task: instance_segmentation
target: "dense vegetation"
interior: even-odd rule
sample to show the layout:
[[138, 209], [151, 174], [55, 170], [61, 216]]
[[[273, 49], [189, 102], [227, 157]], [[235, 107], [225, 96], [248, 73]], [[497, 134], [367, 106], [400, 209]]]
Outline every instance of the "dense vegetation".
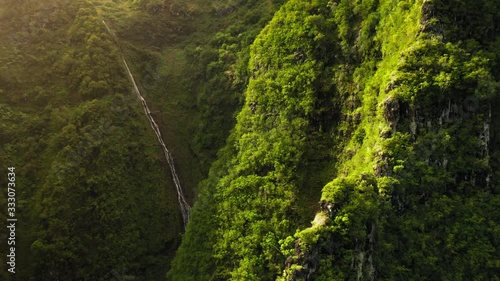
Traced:
[[[172, 254], [179, 241], [178, 233], [182, 232], [175, 192], [167, 187], [168, 171], [162, 161], [161, 152], [138, 103], [132, 93], [117, 49], [98, 15], [92, 2], [84, 1], [46, 1], [42, 3], [30, 1], [9, 1], [2, 8], [13, 13], [3, 13], [1, 41], [2, 46], [1, 93], [1, 169], [6, 171], [8, 166], [16, 166], [18, 211], [17, 274], [1, 280], [109, 280], [114, 273], [135, 276], [141, 280], [163, 280]], [[2, 177], [2, 185], [6, 186], [6, 179]], [[2, 254], [2, 269], [6, 266]], [[2, 253], [7, 245], [2, 243]]]
[[[180, 240], [181, 225], [174, 188], [157, 142], [133, 94], [120, 57], [121, 52], [132, 62], [131, 67], [159, 122], [179, 168], [181, 180], [188, 194], [195, 196], [197, 183], [213, 160], [218, 146], [222, 146], [233, 122], [227, 122], [240, 102], [237, 91], [231, 92], [235, 77], [223, 73], [239, 63], [241, 69], [245, 68], [249, 45], [275, 9], [275, 3], [265, 2], [250, 9], [252, 2], [237, 12], [238, 3], [194, 2], [194, 11], [180, 3], [166, 4], [160, 1], [73, 1], [55, 0], [38, 3], [31, 1], [3, 1], [0, 10], [2, 66], [0, 74], [0, 88], [2, 112], [0, 140], [1, 169], [17, 166], [19, 227], [18, 232], [18, 274], [9, 276], [2, 270], [1, 280], [85, 280], [89, 279], [104, 280], [125, 275], [135, 276], [137, 280], [163, 280]], [[220, 52], [231, 41], [231, 50], [242, 50], [242, 56]], [[230, 98], [220, 97], [212, 90], [225, 88]], [[106, 20], [116, 37], [110, 36], [101, 20]], [[204, 133], [213, 124], [218, 131], [211, 136]], [[221, 59], [214, 71], [213, 57]], [[218, 123], [198, 122], [216, 118]], [[214, 24], [214, 12], [220, 20]], [[6, 251], [6, 244], [1, 243], [2, 252]], [[240, 92], [245, 81], [239, 81]], [[0, 213], [4, 219], [6, 209]], [[200, 18], [194, 23], [193, 16]], [[201, 28], [207, 21], [211, 24]], [[1, 193], [2, 202], [7, 202]]]
[[[169, 275], [174, 280], [402, 280], [493, 280], [498, 269], [498, 196], [498, 115], [493, 110], [498, 104], [498, 78], [499, 6], [493, 1], [468, 2], [440, 1], [292, 1], [285, 3], [254, 42], [248, 68], [250, 79], [246, 89], [245, 102], [225, 148], [221, 150], [208, 178], [200, 186], [201, 194]], [[312, 198], [322, 199], [312, 227], [307, 228], [301, 215], [308, 212], [300, 208], [301, 203]], [[316, 179], [310, 178], [307, 169], [322, 159], [322, 167], [316, 167]], [[324, 170], [329, 170], [332, 182], [325, 181]], [[321, 148], [311, 154], [311, 147]]]
[[[117, 280], [125, 276], [141, 280], [498, 280], [500, 153], [500, 2], [493, 0], [311, 0], [121, 0], [0, 0], [0, 171], [15, 165], [18, 175], [18, 274], [6, 274], [5, 254], [1, 259], [0, 280]], [[175, 158], [181, 180], [190, 203], [194, 202], [189, 227], [183, 232], [174, 190], [163, 155], [129, 83], [120, 55], [124, 54]], [[6, 220], [6, 208], [2, 207], [0, 219]], [[104, 27], [103, 19], [110, 25], [112, 34]], [[0, 184], [6, 187], [6, 179], [1, 175]], [[6, 252], [6, 243], [0, 244], [0, 251]], [[7, 202], [3, 191], [0, 202]]]

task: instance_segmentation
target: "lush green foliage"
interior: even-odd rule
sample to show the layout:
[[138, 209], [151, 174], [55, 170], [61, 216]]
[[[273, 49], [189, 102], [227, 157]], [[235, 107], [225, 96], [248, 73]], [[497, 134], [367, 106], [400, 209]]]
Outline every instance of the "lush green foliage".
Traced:
[[[361, 81], [364, 88], [360, 113], [369, 119], [360, 123], [346, 151], [351, 155], [341, 169], [349, 176], [341, 175], [323, 188], [323, 211], [331, 218], [321, 227], [315, 226], [297, 233], [295, 237], [302, 243], [302, 249], [295, 250], [295, 260], [298, 265], [291, 265], [284, 275], [288, 278], [300, 278], [312, 273], [317, 280], [381, 279], [386, 280], [493, 280], [498, 269], [494, 238], [499, 235], [495, 223], [498, 219], [497, 179], [492, 175], [497, 162], [489, 156], [499, 148], [491, 145], [493, 138], [490, 129], [495, 122], [490, 113], [498, 95], [498, 76], [493, 69], [498, 62], [496, 54], [480, 48], [496, 41], [482, 34], [468, 35], [469, 26], [462, 28], [464, 33], [444, 36], [440, 32], [448, 33], [447, 28], [437, 32], [425, 24], [447, 22], [451, 13], [436, 8], [443, 4], [439, 1], [430, 1], [413, 7], [422, 8], [422, 15], [413, 12], [411, 6], [399, 5], [387, 8], [391, 1], [382, 1], [378, 10], [381, 28], [377, 28], [375, 48], [380, 48], [382, 55], [377, 72]], [[366, 73], [371, 57], [362, 60], [355, 72]], [[423, 33], [409, 33], [419, 20], [424, 24]], [[487, 16], [480, 25], [495, 26]], [[491, 8], [492, 3], [481, 2], [481, 9]], [[456, 40], [468, 38], [466, 42]]]
[[[307, 135], [310, 124], [325, 110], [316, 106], [322, 104], [322, 94], [329, 90], [322, 84], [324, 65], [320, 60], [329, 61], [328, 55], [320, 46], [330, 40], [322, 31], [328, 28], [320, 11], [315, 10], [314, 6], [296, 1], [284, 6], [275, 16], [273, 20], [261, 33], [253, 45], [249, 69], [252, 76], [247, 87], [245, 104], [237, 119], [237, 124], [230, 137], [227, 146], [220, 154], [220, 158], [211, 171], [210, 177], [201, 187], [201, 195], [193, 213], [193, 220], [190, 224], [169, 276], [174, 280], [224, 279], [239, 280], [266, 280], [274, 278], [282, 268], [285, 257], [280, 252], [279, 240], [292, 233], [300, 220], [298, 194], [302, 186], [296, 184], [305, 178], [299, 166], [308, 141], [314, 139]], [[193, 259], [195, 253], [200, 260]]]
[[[87, 1], [46, 1], [39, 3], [28, 1], [7, 1], [7, 7], [14, 14], [3, 14], [2, 25], [6, 27], [1, 33], [2, 55], [0, 105], [2, 109], [0, 147], [1, 170], [6, 171], [7, 166], [15, 166], [17, 173], [17, 207], [18, 213], [17, 274], [1, 280], [109, 280], [114, 273], [135, 276], [137, 280], [163, 280], [172, 254], [178, 243], [181, 226], [174, 189], [167, 189], [168, 172], [161, 160], [161, 152], [126, 78], [119, 52], [95, 10], [95, 3]], [[1, 185], [6, 186], [4, 176]], [[2, 218], [6, 209], [2, 208]], [[2, 243], [2, 253], [6, 245]]]
[[[280, 0], [133, 0], [121, 1], [91, 0], [3, 1], [0, 12], [0, 171], [15, 165], [18, 171], [19, 260], [17, 280], [108, 280], [119, 272], [143, 280], [497, 280], [500, 165], [500, 4], [494, 0], [356, 0], [290, 0], [283, 4]], [[173, 154], [189, 199], [198, 197], [181, 244], [173, 261], [181, 226], [174, 189], [169, 184], [161, 153], [126, 79], [120, 56], [125, 53]], [[105, 18], [117, 37], [111, 37], [101, 21]]]
[[[170, 273], [173, 280], [352, 280], [491, 280], [498, 269], [496, 250], [498, 207], [497, 187], [498, 183], [498, 134], [493, 132], [499, 121], [494, 109], [498, 104], [498, 48], [498, 8], [494, 1], [473, 2], [486, 16], [483, 20], [477, 11], [469, 12], [465, 0], [457, 4], [441, 1], [346, 1], [304, 3], [300, 1], [288, 1], [254, 41], [249, 64], [250, 78], [245, 96], [245, 104], [238, 116], [236, 125], [202, 189], [193, 217]], [[293, 228], [303, 227], [295, 208], [304, 197], [301, 187], [312, 183], [304, 181], [305, 169], [298, 163], [311, 161], [308, 147], [311, 143], [324, 145], [338, 154], [333, 181], [324, 186], [321, 201], [321, 210], [311, 226], [291, 235]], [[311, 137], [324, 131], [334, 137], [326, 138]], [[484, 27], [472, 36], [472, 26]], [[283, 277], [277, 273], [284, 267]], [[451, 27], [458, 21], [460, 28]]]

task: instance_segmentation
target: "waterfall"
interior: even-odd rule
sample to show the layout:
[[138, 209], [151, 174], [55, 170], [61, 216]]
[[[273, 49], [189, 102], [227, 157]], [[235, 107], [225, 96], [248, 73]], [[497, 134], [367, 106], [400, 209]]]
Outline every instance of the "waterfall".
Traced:
[[[161, 147], [163, 151], [171, 172], [173, 180], [177, 193], [178, 200], [184, 224], [185, 229], [189, 220], [190, 206], [185, 199], [178, 175], [175, 168], [174, 161], [173, 157], [171, 153], [167, 148], [164, 142], [159, 128], [153, 117], [144, 97], [142, 96], [128, 65], [122, 53], [121, 56], [130, 80], [133, 85], [134, 90], [138, 98], [141, 103], [144, 110], [145, 114], [148, 119], [151, 126], [156, 135]], [[114, 37], [111, 30], [103, 19], [103, 22], [111, 36]]]

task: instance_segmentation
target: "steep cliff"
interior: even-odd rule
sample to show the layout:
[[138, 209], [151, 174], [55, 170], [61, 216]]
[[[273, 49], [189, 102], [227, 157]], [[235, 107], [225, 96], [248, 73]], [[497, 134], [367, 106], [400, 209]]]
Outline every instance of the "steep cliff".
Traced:
[[[495, 0], [125, 0], [0, 0], [0, 171], [16, 166], [17, 275], [6, 272], [7, 243], [0, 243], [1, 280], [287, 280], [498, 280], [500, 152], [500, 3]], [[193, 205], [187, 230], [183, 230], [176, 190], [185, 192], [186, 206]], [[7, 220], [6, 193], [0, 192], [0, 219]], [[169, 163], [176, 167], [179, 180], [170, 178]], [[0, 185], [7, 186], [7, 178], [0, 174]], [[163, 146], [168, 147], [168, 164], [164, 157]]]
[[[291, 1], [283, 5], [253, 43], [249, 66], [250, 77], [245, 94], [245, 101], [226, 146], [221, 150], [208, 178], [200, 185], [201, 193], [169, 276], [174, 280], [492, 280], [498, 268], [497, 238], [498, 234], [498, 132], [499, 48], [499, 4], [494, 1]], [[312, 219], [311, 197], [319, 203], [312, 226], [308, 227], [304, 215]]]

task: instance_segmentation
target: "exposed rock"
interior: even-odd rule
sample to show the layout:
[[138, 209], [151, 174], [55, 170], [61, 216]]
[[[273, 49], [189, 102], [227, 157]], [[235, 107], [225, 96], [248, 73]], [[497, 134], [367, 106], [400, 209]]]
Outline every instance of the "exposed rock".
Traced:
[[368, 280], [373, 281], [375, 278], [375, 269], [373, 264], [374, 244], [375, 229], [376, 227], [374, 223], [371, 223], [371, 227], [370, 232], [363, 241], [357, 241], [356, 247], [356, 251], [355, 260], [353, 260], [353, 266], [357, 263], [357, 281]]
[[442, 23], [435, 21], [435, 12], [436, 8], [434, 6], [434, 2], [426, 0], [422, 5], [420, 22], [421, 24], [420, 32], [427, 33], [435, 35], [440, 41], [444, 40], [444, 27]]
[[389, 96], [383, 103], [382, 105], [384, 110], [383, 114], [386, 121], [393, 131], [395, 131], [400, 118], [399, 110], [400, 108], [398, 100], [393, 97]]
[[320, 208], [323, 213], [328, 213], [330, 218], [333, 216], [333, 205], [332, 203], [325, 200], [322, 200], [318, 203], [320, 204]]
[[415, 116], [412, 116], [412, 119], [410, 125], [410, 131], [413, 137], [414, 136], [416, 135], [417, 128], [417, 124]]

